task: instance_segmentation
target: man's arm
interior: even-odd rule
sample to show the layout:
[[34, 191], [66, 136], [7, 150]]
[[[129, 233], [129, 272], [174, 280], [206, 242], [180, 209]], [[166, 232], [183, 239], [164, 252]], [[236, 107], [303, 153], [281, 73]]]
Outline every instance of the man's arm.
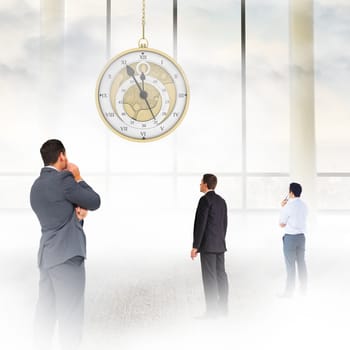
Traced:
[[194, 227], [194, 231], [193, 248], [194, 249], [198, 250], [201, 244], [204, 234], [207, 223], [209, 210], [209, 204], [207, 198], [206, 199], [204, 195], [199, 201], [198, 206], [196, 212]]
[[227, 209], [227, 205], [225, 201], [224, 202], [225, 209], [224, 220], [224, 228], [226, 234], [227, 231], [228, 220]]
[[286, 226], [289, 216], [288, 212], [286, 207], [285, 207], [288, 201], [285, 198], [281, 203], [282, 209], [280, 214], [279, 225], [282, 228], [286, 227]]
[[72, 173], [68, 171], [64, 171], [63, 178], [63, 183], [65, 198], [72, 203], [82, 208], [90, 210], [97, 210], [100, 206], [100, 198], [98, 194], [83, 180], [76, 182], [74, 178]]

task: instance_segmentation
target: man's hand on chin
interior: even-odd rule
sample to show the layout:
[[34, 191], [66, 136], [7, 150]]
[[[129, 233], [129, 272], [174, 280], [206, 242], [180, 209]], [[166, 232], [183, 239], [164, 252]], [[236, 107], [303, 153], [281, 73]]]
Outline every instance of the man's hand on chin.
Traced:
[[74, 178], [77, 182], [82, 180], [82, 178], [80, 174], [80, 170], [79, 170], [78, 166], [73, 163], [68, 163], [67, 166], [67, 170], [71, 172], [73, 174]]

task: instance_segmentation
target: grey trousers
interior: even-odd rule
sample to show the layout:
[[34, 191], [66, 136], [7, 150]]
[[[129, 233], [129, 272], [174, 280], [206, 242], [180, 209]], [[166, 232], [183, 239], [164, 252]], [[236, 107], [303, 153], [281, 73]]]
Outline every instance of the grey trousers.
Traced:
[[225, 271], [225, 253], [204, 253], [200, 252], [202, 275], [207, 313], [214, 315], [220, 313], [226, 314], [228, 311], [228, 280], [227, 275]]
[[295, 288], [296, 270], [296, 265], [297, 265], [300, 284], [300, 288], [301, 292], [306, 292], [307, 284], [307, 272], [305, 260], [305, 234], [300, 234], [294, 235], [286, 234], [283, 238], [283, 248], [286, 266], [287, 276], [286, 284], [286, 288], [285, 292], [288, 294], [293, 294]]
[[50, 349], [55, 329], [56, 323], [58, 324], [59, 337], [62, 349], [67, 350], [78, 349], [81, 340], [84, 314], [85, 269], [84, 262], [84, 258], [77, 256], [61, 264], [47, 269], [40, 268], [39, 295], [35, 316], [34, 333], [34, 342], [35, 350]]

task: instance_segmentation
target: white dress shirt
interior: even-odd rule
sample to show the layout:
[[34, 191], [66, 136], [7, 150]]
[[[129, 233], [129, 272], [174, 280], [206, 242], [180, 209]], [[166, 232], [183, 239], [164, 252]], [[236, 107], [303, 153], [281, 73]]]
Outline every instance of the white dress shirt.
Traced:
[[51, 165], [48, 165], [44, 167], [55, 169], [54, 170], [58, 171], [58, 169]]
[[279, 223], [287, 225], [283, 229], [284, 233], [294, 235], [303, 233], [304, 235], [306, 232], [306, 221], [308, 210], [306, 205], [301, 199], [297, 197], [297, 198], [290, 199], [287, 203], [282, 209], [280, 214], [280, 218]]

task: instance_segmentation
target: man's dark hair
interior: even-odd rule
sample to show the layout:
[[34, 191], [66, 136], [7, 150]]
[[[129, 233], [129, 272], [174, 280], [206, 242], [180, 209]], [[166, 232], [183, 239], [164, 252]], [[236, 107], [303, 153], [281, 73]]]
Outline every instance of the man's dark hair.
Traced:
[[45, 166], [55, 164], [58, 159], [61, 152], [65, 155], [65, 149], [61, 141], [54, 139], [50, 139], [43, 144], [40, 150], [41, 156], [43, 160]]
[[206, 183], [209, 190], [210, 189], [214, 190], [217, 184], [217, 177], [215, 175], [211, 174], [204, 174], [203, 177], [202, 181], [205, 185]]
[[300, 197], [300, 196], [302, 192], [302, 186], [298, 183], [290, 183], [289, 190], [289, 192], [292, 192], [295, 196], [296, 197]]

